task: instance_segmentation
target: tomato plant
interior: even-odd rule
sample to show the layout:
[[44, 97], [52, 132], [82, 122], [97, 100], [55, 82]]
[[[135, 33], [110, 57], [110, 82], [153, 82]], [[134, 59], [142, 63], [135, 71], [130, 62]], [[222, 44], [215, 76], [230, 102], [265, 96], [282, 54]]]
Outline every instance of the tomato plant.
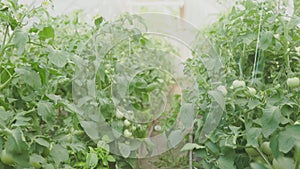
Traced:
[[[294, 0], [294, 14], [291, 16], [287, 14], [287, 7], [285, 2], [271, 1], [265, 1], [261, 2], [249, 0], [239, 0], [229, 12], [220, 17], [218, 21], [199, 33], [197, 51], [197, 55], [187, 63], [187, 71], [198, 79], [199, 99], [198, 119], [196, 123], [194, 140], [201, 148], [194, 151], [196, 157], [194, 165], [200, 168], [283, 168], [296, 168], [300, 165], [295, 152], [299, 139], [299, 125], [294, 125], [300, 116], [299, 74], [300, 66], [298, 48], [300, 44], [299, 2]], [[219, 104], [225, 104], [224, 112], [213, 115], [209, 114], [211, 109], [216, 106], [213, 102], [213, 98], [210, 92], [216, 89], [224, 94], [217, 97]], [[222, 64], [217, 70], [220, 72], [210, 72], [207, 65], [219, 65], [209, 59], [216, 54]], [[200, 130], [206, 130], [205, 136], [201, 134]], [[220, 119], [217, 124], [210, 121]], [[219, 78], [214, 78], [214, 75], [219, 75]], [[218, 125], [215, 129], [212, 125]]]
[[[21, 4], [14, 0], [1, 0], [0, 5], [0, 145], [1, 154], [0, 168], [47, 168], [136, 168], [136, 160], [127, 158], [138, 147], [134, 142], [116, 143], [112, 141], [122, 135], [128, 138], [143, 138], [164, 133], [171, 133], [169, 142], [172, 147], [179, 138], [178, 131], [172, 132], [172, 126], [177, 123], [177, 114], [187, 105], [182, 105], [183, 95], [179, 85], [175, 78], [170, 74], [175, 64], [171, 56], [178, 55], [178, 51], [165, 40], [142, 33], [148, 27], [139, 16], [126, 14], [113, 21], [106, 21], [102, 16], [95, 16], [93, 24], [86, 23], [80, 11], [76, 11], [72, 14], [53, 17], [48, 13], [48, 1], [35, 8]], [[300, 71], [300, 22], [299, 15], [300, 1], [294, 1], [294, 15], [288, 15], [286, 3], [273, 0], [261, 2], [249, 0], [239, 0], [233, 8], [215, 23], [200, 31], [193, 51], [194, 57], [185, 62], [185, 73], [197, 80], [197, 97], [195, 121], [189, 122], [193, 117], [185, 117], [184, 125], [194, 122], [193, 143], [186, 144], [182, 150], [193, 150], [193, 166], [200, 168], [255, 168], [300, 168], [300, 133], [300, 87], [299, 83]], [[187, 167], [187, 157], [179, 158], [163, 156], [156, 166]], [[100, 131], [105, 131], [104, 122], [117, 131], [103, 136]], [[121, 156], [112, 155], [112, 146], [118, 147]], [[149, 145], [147, 151], [152, 152], [150, 140]], [[85, 110], [78, 109], [77, 105], [81, 105]], [[123, 90], [127, 84], [128, 90]], [[143, 123], [137, 124], [135, 120]]]
[[[172, 85], [172, 78], [166, 72], [150, 68], [143, 71], [142, 59], [147, 63], [164, 63], [169, 66], [171, 62], [167, 57], [176, 52], [170, 44], [157, 38], [141, 34], [141, 29], [134, 26], [133, 21], [143, 24], [140, 17], [124, 14], [114, 21], [106, 21], [102, 16], [95, 16], [93, 25], [86, 23], [80, 11], [76, 11], [71, 14], [54, 17], [49, 14], [48, 9], [52, 7], [48, 1], [37, 7], [32, 7], [21, 4], [14, 0], [2, 0], [0, 4], [0, 37], [1, 41], [0, 52], [0, 148], [2, 152], [0, 168], [95, 168], [102, 168], [121, 167], [134, 168], [134, 160], [126, 159], [112, 155], [109, 149], [111, 142], [107, 136], [98, 137], [98, 131], [103, 129], [89, 127], [95, 124], [94, 119], [83, 119], [74, 103], [74, 96], [72, 92], [74, 78], [79, 69], [87, 69], [91, 67], [83, 67], [82, 63], [92, 62], [100, 57], [99, 68], [96, 72], [95, 90], [100, 111], [107, 122], [116, 130], [128, 137], [144, 138], [155, 125], [151, 123], [136, 125], [128, 116], [128, 112], [114, 105], [111, 89], [116, 79], [130, 73], [119, 69], [120, 63], [124, 62], [140, 71], [131, 79], [129, 87], [129, 96], [124, 104], [130, 103], [135, 110], [143, 111], [143, 117], [151, 118], [154, 107], [149, 104], [149, 99], [157, 101], [162, 92], [168, 92], [168, 85]], [[178, 112], [179, 107], [173, 106], [168, 110], [163, 109], [164, 113], [171, 112], [173, 119], [160, 124], [164, 130], [174, 120], [174, 113]], [[113, 47], [108, 53], [93, 53], [95, 48], [105, 52], [105, 47]], [[153, 59], [158, 55], [161, 59]], [[122, 39], [122, 37], [129, 37], [129, 39]], [[171, 69], [167, 65], [164, 69]], [[124, 152], [131, 152], [128, 148]], [[91, 41], [96, 40], [97, 44]]]
[[8, 165], [13, 165], [14, 164], [14, 160], [12, 156], [13, 155], [8, 154], [5, 149], [3, 151], [2, 149], [1, 159], [2, 163]]
[[288, 78], [287, 81], [287, 85], [292, 88], [297, 87], [300, 85], [300, 81], [298, 77], [293, 77], [295, 78]]

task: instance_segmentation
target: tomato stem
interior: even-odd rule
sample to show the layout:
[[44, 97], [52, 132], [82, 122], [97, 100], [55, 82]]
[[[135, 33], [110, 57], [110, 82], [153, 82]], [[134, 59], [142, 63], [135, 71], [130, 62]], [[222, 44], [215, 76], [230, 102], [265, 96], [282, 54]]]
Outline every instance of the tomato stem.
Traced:
[[5, 31], [3, 40], [1, 48], [2, 46], [2, 49], [5, 45], [6, 40], [8, 33], [9, 25], [7, 25]]
[[256, 147], [257, 148], [255, 148], [260, 155], [264, 160], [271, 169], [272, 167], [272, 166], [270, 162], [268, 160], [266, 156], [262, 153], [260, 149]]
[[1, 90], [6, 87], [13, 78], [14, 76], [15, 78], [16, 74], [11, 75], [7, 69], [5, 67], [6, 72], [8, 73], [10, 77], [7, 81], [0, 85], [0, 90]]

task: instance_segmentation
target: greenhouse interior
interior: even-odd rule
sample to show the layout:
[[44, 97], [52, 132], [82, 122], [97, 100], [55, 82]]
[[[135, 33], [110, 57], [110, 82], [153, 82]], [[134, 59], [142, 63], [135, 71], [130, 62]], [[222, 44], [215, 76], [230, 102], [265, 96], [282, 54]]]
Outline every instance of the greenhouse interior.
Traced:
[[0, 0], [0, 169], [300, 169], [300, 0], [100, 0]]

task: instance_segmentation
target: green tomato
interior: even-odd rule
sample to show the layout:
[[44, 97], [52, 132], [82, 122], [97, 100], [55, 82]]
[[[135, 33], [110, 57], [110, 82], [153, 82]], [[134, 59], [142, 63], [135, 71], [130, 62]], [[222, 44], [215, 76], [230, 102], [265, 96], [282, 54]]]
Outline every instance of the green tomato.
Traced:
[[255, 156], [254, 159], [256, 162], [265, 163], [265, 160], [260, 156]]
[[288, 78], [287, 80], [287, 84], [290, 88], [294, 88], [299, 86], [300, 85], [300, 81], [298, 77], [294, 77], [292, 78]]
[[273, 154], [272, 153], [270, 146], [270, 142], [263, 142], [261, 145], [261, 149], [265, 154], [269, 155]]
[[14, 164], [14, 160], [12, 156], [6, 152], [5, 148], [2, 152], [1, 156], [1, 160], [3, 164], [9, 165], [13, 165]]
[[130, 126], [130, 124], [131, 124], [129, 120], [125, 119], [124, 122], [125, 127], [126, 126]]
[[40, 169], [41, 168], [41, 164], [38, 162], [31, 162], [30, 164], [36, 169]]
[[226, 96], [228, 92], [227, 91], [226, 87], [222, 85], [221, 85], [217, 87], [217, 91], [218, 90], [225, 96]]
[[136, 126], [132, 126], [131, 129], [133, 131], [135, 131], [137, 129]]
[[246, 149], [245, 147], [245, 150], [249, 156], [254, 157], [258, 156], [259, 154], [255, 149], [251, 147], [247, 147]]
[[124, 115], [121, 111], [117, 109], [116, 112], [116, 116], [119, 120], [120, 119], [124, 117]]
[[125, 129], [124, 132], [124, 136], [127, 137], [131, 137], [132, 135], [132, 133], [127, 129]]
[[257, 93], [255, 88], [249, 87], [248, 86], [248, 90], [251, 96], [252, 94], [252, 96], [255, 95]]
[[232, 86], [235, 90], [235, 88], [244, 87], [246, 86], [245, 81], [235, 80], [234, 80], [232, 84]]

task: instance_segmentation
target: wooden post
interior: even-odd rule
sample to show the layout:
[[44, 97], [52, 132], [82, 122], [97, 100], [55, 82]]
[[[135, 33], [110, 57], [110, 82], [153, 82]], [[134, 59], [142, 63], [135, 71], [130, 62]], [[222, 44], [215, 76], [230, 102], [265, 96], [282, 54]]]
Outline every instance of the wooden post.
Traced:
[[180, 5], [180, 18], [184, 19], [185, 17], [185, 10], [186, 4], [186, 0], [184, 0], [183, 4], [182, 5], [181, 7]]

